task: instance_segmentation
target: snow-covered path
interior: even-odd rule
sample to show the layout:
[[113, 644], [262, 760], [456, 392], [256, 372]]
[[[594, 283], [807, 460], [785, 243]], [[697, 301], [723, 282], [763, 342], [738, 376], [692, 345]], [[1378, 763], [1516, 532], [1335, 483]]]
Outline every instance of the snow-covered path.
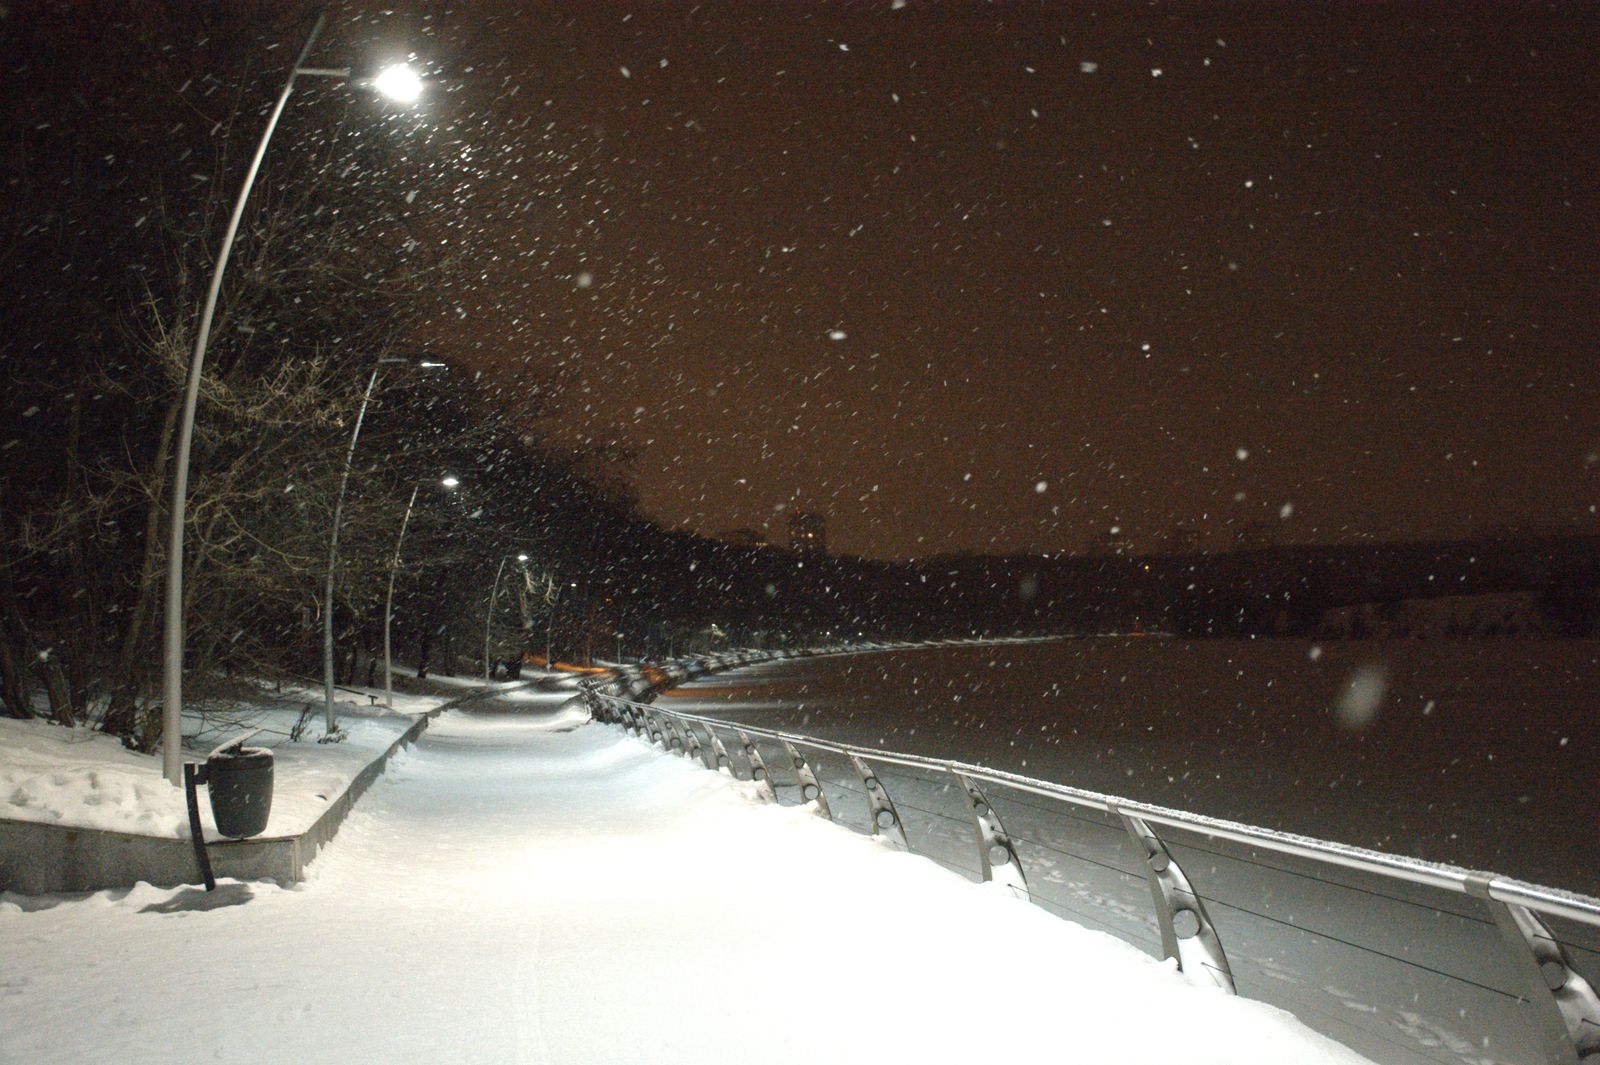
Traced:
[[227, 882], [219, 891], [138, 889], [66, 901], [9, 897], [0, 902], [0, 1062], [552, 1062], [595, 1063], [968, 1062], [1002, 1058], [1117, 1063], [1355, 1063], [1363, 1060], [1270, 1007], [1188, 985], [1171, 969], [1120, 943], [795, 810], [761, 805], [747, 786], [662, 755], [618, 731], [550, 713], [551, 703], [501, 701], [496, 712], [447, 714], [388, 770], [296, 889]]

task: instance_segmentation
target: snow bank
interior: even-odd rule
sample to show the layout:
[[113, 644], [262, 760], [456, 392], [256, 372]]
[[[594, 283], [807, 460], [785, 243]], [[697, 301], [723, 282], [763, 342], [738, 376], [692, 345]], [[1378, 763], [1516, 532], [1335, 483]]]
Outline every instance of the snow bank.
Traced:
[[[162, 776], [160, 757], [131, 753], [111, 736], [79, 729], [66, 729], [40, 721], [0, 720], [0, 817], [161, 837], [186, 837], [188, 824], [183, 790], [169, 785]], [[276, 757], [273, 805], [266, 835], [279, 836], [304, 833], [362, 769], [388, 748], [421, 714], [446, 702], [446, 696], [396, 695], [396, 712], [352, 703], [336, 704], [346, 741], [330, 744], [314, 742], [322, 734], [320, 693], [290, 691], [282, 701], [237, 704], [222, 717], [235, 724], [203, 731], [200, 719], [185, 717], [185, 734], [201, 734], [189, 758], [199, 761], [212, 746], [251, 728], [264, 728], [251, 745], [272, 747]], [[299, 743], [287, 738], [306, 704], [313, 701], [319, 710], [316, 719]], [[209, 838], [217, 838], [205, 796], [201, 798], [201, 815]]]

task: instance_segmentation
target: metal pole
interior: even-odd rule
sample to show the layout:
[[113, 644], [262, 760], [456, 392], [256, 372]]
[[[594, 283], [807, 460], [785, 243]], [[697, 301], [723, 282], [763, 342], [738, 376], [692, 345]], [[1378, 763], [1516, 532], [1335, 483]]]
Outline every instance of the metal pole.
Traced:
[[508, 556], [502, 556], [492, 587], [486, 614], [484, 648], [484, 679], [486, 683], [490, 680], [490, 638], [492, 623], [492, 614], [497, 593], [499, 581]]
[[392, 687], [391, 631], [393, 593], [403, 542], [420, 487], [415, 485], [404, 515], [389, 569], [385, 608], [383, 635], [384, 667], [384, 683], [387, 708], [393, 710]]
[[319, 15], [288, 77], [270, 116], [237, 198], [218, 255], [199, 322], [186, 385], [184, 407], [175, 457], [165, 589], [163, 644], [163, 774], [172, 785], [182, 787], [181, 725], [183, 650], [183, 563], [186, 499], [194, 419], [208, 341], [224, 273], [250, 193], [271, 138], [288, 101], [300, 69], [322, 30], [325, 16]]
[[333, 516], [329, 555], [325, 581], [323, 629], [325, 720], [326, 731], [330, 734], [337, 730], [334, 706], [334, 627], [333, 622], [335, 577], [342, 512], [348, 482], [353, 464], [353, 458], [366, 412], [380, 372], [379, 366], [373, 370], [369, 380], [347, 450]]

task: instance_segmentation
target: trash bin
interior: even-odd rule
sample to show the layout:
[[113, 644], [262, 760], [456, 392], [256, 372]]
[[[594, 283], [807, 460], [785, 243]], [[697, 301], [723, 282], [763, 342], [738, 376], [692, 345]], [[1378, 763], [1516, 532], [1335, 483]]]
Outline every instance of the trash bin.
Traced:
[[205, 776], [215, 823], [220, 834], [232, 838], [246, 838], [261, 834], [266, 827], [272, 801], [274, 756], [269, 749], [237, 746], [213, 753], [206, 761]]

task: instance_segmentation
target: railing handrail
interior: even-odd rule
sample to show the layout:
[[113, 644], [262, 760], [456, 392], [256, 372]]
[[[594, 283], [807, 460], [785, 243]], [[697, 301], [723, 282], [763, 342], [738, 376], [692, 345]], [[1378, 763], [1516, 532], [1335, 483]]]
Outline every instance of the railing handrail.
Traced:
[[1131, 814], [1144, 820], [1281, 853], [1467, 895], [1487, 893], [1490, 898], [1600, 928], [1600, 899], [1491, 873], [1462, 868], [1188, 812], [1105, 793], [1094, 792], [978, 764], [867, 747], [670, 709], [597, 691], [607, 700], [709, 727], [734, 729], [767, 739], [795, 744], [848, 757], [855, 756], [881, 763], [953, 773], [1106, 812]]

